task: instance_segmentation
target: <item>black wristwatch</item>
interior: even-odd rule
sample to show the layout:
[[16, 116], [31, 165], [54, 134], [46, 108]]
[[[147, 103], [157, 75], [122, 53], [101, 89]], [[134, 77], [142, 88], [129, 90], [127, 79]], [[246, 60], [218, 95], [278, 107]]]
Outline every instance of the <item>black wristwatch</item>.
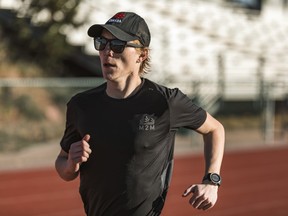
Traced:
[[204, 176], [202, 181], [208, 181], [215, 185], [220, 186], [221, 184], [221, 180], [222, 180], [220, 175], [216, 173], [208, 173], [208, 174]]

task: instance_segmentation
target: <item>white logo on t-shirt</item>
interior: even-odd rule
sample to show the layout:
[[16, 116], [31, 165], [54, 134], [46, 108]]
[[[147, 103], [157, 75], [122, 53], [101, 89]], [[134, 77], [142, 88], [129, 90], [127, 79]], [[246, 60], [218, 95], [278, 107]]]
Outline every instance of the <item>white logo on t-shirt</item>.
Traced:
[[151, 130], [155, 130], [155, 120], [153, 115], [144, 114], [140, 120], [139, 125], [139, 130], [146, 131]]

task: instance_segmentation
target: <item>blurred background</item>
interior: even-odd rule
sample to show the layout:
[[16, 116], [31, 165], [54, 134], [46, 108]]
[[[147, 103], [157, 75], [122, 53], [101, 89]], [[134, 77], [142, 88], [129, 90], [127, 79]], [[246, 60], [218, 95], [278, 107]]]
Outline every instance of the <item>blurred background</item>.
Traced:
[[103, 83], [98, 53], [93, 46], [93, 40], [87, 36], [87, 29], [94, 23], [104, 23], [118, 11], [133, 11], [144, 17], [149, 26], [152, 34], [151, 49], [152, 69], [147, 78], [170, 87], [178, 87], [190, 97], [195, 103], [204, 108], [222, 122], [226, 130], [226, 152], [223, 165], [223, 187], [219, 190], [220, 196], [219, 202], [210, 213], [193, 210], [181, 196], [184, 189], [190, 184], [198, 181], [202, 178], [203, 168], [202, 138], [193, 132], [181, 129], [176, 138], [174, 175], [164, 212], [165, 216], [207, 215], [220, 216], [265, 215], [288, 216], [287, 206], [288, 194], [286, 184], [288, 180], [287, 170], [288, 136], [288, 0], [157, 0], [153, 1], [113, 0], [0, 0], [0, 215], [15, 216], [76, 216], [83, 215], [83, 208], [78, 191], [79, 179], [70, 183], [63, 182], [57, 175], [53, 167], [55, 159], [60, 149], [59, 143], [65, 127], [66, 104], [72, 96], [78, 92], [95, 87]]
[[[87, 0], [0, 0], [0, 149], [2, 169], [7, 169], [24, 166], [29, 160], [31, 154], [39, 158], [39, 163], [30, 162], [34, 166], [52, 162], [59, 150], [59, 141], [64, 131], [66, 104], [73, 95], [80, 91], [97, 86], [103, 82], [98, 54], [94, 49], [92, 39], [87, 36], [87, 30], [92, 24], [105, 22], [118, 11], [133, 11], [141, 15], [148, 23], [152, 36], [151, 48], [152, 64], [151, 72], [147, 78], [170, 87], [178, 87], [196, 103], [206, 109], [225, 125], [227, 137], [226, 150], [269, 146], [286, 145], [288, 141], [288, 27], [287, 19], [288, 13], [287, 0], [212, 0], [208, 1], [188, 0], [175, 0], [139, 1]], [[181, 129], [177, 137], [176, 152], [197, 151], [202, 144], [201, 139], [192, 132]], [[45, 155], [39, 155], [37, 149], [41, 151], [45, 150]]]

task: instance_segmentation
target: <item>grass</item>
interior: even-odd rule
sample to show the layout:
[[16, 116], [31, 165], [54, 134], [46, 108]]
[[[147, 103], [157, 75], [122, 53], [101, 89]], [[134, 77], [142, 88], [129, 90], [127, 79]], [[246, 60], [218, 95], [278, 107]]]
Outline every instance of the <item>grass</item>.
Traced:
[[[16, 151], [35, 144], [44, 143], [52, 139], [59, 138], [63, 134], [65, 125], [65, 120], [66, 104], [70, 97], [80, 89], [60, 88], [52, 88], [4, 87], [0, 88], [0, 142], [0, 151]], [[15, 61], [10, 60], [7, 53], [0, 43], [0, 78], [39, 77], [45, 77], [45, 72], [33, 62], [27, 62], [19, 60]]]
[[0, 88], [0, 123], [0, 151], [17, 151], [32, 145], [41, 143], [45, 143], [53, 139], [59, 139], [63, 134], [65, 127], [66, 104], [72, 95], [81, 90], [78, 89], [62, 88], [42, 88], [17, 87], [13, 88]]
[[64, 105], [60, 106], [53, 102], [53, 96], [54, 94], [44, 89], [36, 88], [16, 88], [7, 90], [2, 88], [0, 91], [0, 104], [1, 102], [0, 111], [1, 114], [0, 119], [1, 123], [0, 128], [0, 151], [10, 151], [17, 150], [41, 142], [45, 142], [59, 136], [63, 133], [63, 123], [65, 115], [63, 109]]

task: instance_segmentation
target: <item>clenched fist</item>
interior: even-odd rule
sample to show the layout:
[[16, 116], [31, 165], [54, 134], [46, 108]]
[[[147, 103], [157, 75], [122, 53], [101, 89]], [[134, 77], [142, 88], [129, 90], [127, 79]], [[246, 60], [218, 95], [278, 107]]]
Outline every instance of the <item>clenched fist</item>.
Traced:
[[78, 172], [79, 169], [81, 164], [89, 159], [89, 155], [90, 155], [92, 151], [89, 144], [90, 136], [89, 134], [86, 134], [81, 141], [76, 142], [72, 144], [71, 145], [69, 152], [68, 159], [69, 162], [72, 163], [75, 167], [75, 172]]

